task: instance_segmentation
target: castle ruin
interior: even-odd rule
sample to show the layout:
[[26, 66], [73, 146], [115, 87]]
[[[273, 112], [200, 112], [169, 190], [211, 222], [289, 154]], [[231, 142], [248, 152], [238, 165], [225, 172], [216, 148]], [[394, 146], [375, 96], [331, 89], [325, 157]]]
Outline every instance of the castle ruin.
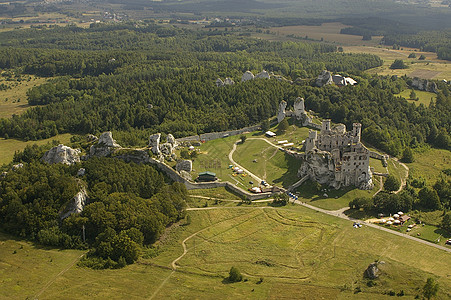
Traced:
[[302, 159], [303, 162], [298, 172], [299, 177], [309, 176], [313, 180], [322, 184], [326, 184], [337, 189], [346, 186], [353, 185], [361, 189], [373, 189], [372, 174], [369, 164], [370, 152], [361, 142], [361, 123], [354, 123], [352, 131], [346, 131], [346, 125], [339, 124], [332, 128], [330, 120], [323, 120], [321, 130], [319, 133], [313, 130], [309, 130], [309, 136], [305, 141], [305, 153]]

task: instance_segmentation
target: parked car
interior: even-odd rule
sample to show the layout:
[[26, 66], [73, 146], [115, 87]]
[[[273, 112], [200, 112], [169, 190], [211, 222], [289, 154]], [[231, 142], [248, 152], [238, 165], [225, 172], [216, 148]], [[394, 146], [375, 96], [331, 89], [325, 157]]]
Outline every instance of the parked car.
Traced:
[[447, 245], [451, 245], [451, 239], [448, 239], [445, 244]]

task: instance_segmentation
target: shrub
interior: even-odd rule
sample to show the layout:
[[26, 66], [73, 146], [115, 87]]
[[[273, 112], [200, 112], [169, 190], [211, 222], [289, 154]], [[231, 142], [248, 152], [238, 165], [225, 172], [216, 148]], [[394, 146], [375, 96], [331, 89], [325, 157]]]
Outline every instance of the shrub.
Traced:
[[408, 68], [406, 64], [405, 64], [403, 60], [397, 59], [391, 64], [390, 69], [404, 69]]
[[228, 280], [233, 283], [234, 282], [238, 282], [242, 281], [243, 278], [239, 270], [235, 267], [231, 267], [230, 272], [229, 270], [229, 275]]

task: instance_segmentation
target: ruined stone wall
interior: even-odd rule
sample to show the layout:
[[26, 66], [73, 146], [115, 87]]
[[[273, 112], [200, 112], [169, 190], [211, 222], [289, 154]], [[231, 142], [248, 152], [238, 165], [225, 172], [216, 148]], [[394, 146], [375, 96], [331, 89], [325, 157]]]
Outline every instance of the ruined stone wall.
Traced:
[[241, 129], [235, 130], [226, 131], [218, 132], [207, 133], [199, 135], [185, 137], [176, 139], [177, 142], [192, 141], [200, 141], [202, 140], [209, 141], [217, 139], [222, 138], [225, 136], [232, 136], [239, 135], [246, 132], [253, 132], [259, 130], [260, 130], [260, 125], [256, 125], [254, 126], [246, 127]]
[[172, 168], [166, 164], [152, 158], [150, 158], [149, 162], [154, 165], [162, 171], [169, 177], [174, 181], [179, 182], [184, 184], [188, 190], [199, 189], [208, 189], [222, 187], [226, 187], [230, 189], [234, 192], [242, 196], [246, 199], [253, 201], [253, 200], [264, 199], [270, 197], [273, 193], [267, 193], [253, 194], [246, 191], [240, 188], [229, 182], [210, 182], [196, 183], [188, 181], [180, 176], [181, 175]]

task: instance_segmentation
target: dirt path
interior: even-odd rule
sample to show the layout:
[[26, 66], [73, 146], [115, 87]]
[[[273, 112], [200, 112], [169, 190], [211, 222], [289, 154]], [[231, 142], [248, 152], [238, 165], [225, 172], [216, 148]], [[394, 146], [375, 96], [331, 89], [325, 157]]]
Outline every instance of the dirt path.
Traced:
[[379, 188], [373, 195], [373, 197], [377, 194], [382, 191], [383, 187], [383, 180], [382, 176], [379, 176], [380, 183], [380, 187]]
[[401, 183], [399, 189], [395, 192], [393, 193], [399, 193], [406, 185], [407, 179], [409, 175], [409, 170], [408, 166], [401, 162], [396, 158], [391, 158], [395, 161], [399, 163], [406, 171], [406, 175], [403, 179], [403, 177], [404, 176], [400, 175], [400, 179]]
[[233, 160], [233, 153], [236, 151], [237, 143], [234, 143], [232, 150], [229, 153], [228, 157], [230, 161], [233, 165], [237, 166], [243, 170], [243, 171], [247, 173], [255, 180], [259, 183], [264, 180], [255, 175], [237, 163]]
[[87, 252], [84, 253], [75, 259], [60, 272], [57, 275], [44, 285], [44, 287], [35, 295], [34, 299], [39, 299], [39, 296], [56, 281], [56, 279], [60, 277], [61, 276], [79, 261]]

